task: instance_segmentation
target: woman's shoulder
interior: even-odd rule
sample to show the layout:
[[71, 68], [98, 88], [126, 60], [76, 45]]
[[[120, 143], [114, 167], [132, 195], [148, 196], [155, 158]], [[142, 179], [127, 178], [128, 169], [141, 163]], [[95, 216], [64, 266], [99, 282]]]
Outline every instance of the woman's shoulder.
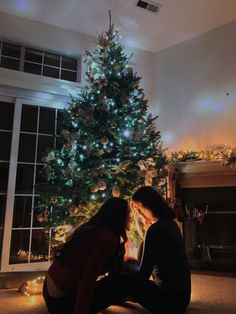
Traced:
[[176, 224], [175, 223], [173, 219], [169, 218], [166, 218], [162, 217], [164, 218], [159, 218], [156, 222], [151, 225], [148, 230], [150, 231], [148, 232], [152, 232], [161, 231], [163, 229], [165, 230], [172, 227], [172, 226]]

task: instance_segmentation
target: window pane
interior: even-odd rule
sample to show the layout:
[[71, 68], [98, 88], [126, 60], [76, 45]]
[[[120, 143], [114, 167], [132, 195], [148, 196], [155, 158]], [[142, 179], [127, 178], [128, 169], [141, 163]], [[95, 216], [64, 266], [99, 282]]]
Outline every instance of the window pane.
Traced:
[[7, 192], [8, 178], [9, 167], [9, 163], [1, 162], [0, 163], [0, 191], [1, 193], [5, 193]]
[[23, 105], [22, 107], [21, 126], [21, 131], [30, 132], [36, 132], [37, 130], [37, 125], [38, 111], [38, 107], [34, 106], [27, 105]]
[[39, 133], [48, 134], [54, 134], [55, 126], [55, 109], [41, 107], [40, 110], [39, 129]]
[[15, 199], [14, 207], [13, 224], [13, 228], [21, 228], [30, 227], [31, 217], [32, 201], [32, 197], [26, 196], [16, 196]]
[[47, 222], [47, 217], [46, 212], [47, 214], [47, 209], [46, 209], [44, 204], [41, 202], [43, 202], [40, 198], [36, 196], [34, 199], [34, 203], [33, 218], [33, 227], [45, 227], [45, 222]]
[[0, 228], [4, 226], [5, 211], [6, 203], [6, 195], [0, 195]]
[[24, 62], [24, 72], [35, 74], [41, 75], [41, 68], [42, 66], [40, 65], [27, 62]]
[[[42, 183], [47, 182], [46, 172], [45, 174], [46, 168], [45, 169], [44, 165], [37, 165], [36, 170], [36, 181], [35, 185], [39, 184], [37, 183]], [[36, 188], [36, 194], [37, 192], [37, 186]]]
[[16, 194], [21, 193], [21, 194], [26, 193], [32, 194], [33, 186], [34, 167], [33, 165], [26, 165], [18, 164], [17, 169], [16, 188]]
[[59, 78], [59, 69], [45, 66], [43, 68], [43, 75], [49, 77], [55, 78]]
[[3, 57], [2, 55], [1, 59], [1, 63], [0, 66], [6, 68], [14, 70], [19, 70], [19, 66], [20, 62], [19, 60], [13, 59], [7, 57]]
[[29, 230], [13, 230], [12, 233], [11, 243], [10, 252], [10, 264], [24, 263], [28, 263], [29, 247], [29, 238], [30, 234]]
[[7, 43], [3, 43], [2, 50], [2, 55], [13, 57], [20, 58], [20, 46]]
[[23, 162], [34, 162], [35, 160], [35, 155], [36, 139], [36, 135], [26, 134], [21, 133], [20, 135], [19, 148], [18, 157], [18, 161]]
[[55, 54], [45, 53], [44, 58], [44, 64], [48, 65], [57, 66], [55, 67], [60, 67], [60, 56]]
[[53, 147], [54, 138], [51, 136], [43, 136], [39, 135], [38, 140], [38, 144], [37, 161], [38, 163], [42, 163], [42, 159], [46, 152], [47, 147], [52, 149]]
[[4, 102], [0, 101], [0, 129], [5, 130], [12, 130], [13, 124], [14, 108], [14, 104], [12, 103]]
[[33, 230], [32, 233], [31, 253], [30, 263], [31, 262], [38, 262], [47, 261], [48, 259], [48, 247], [49, 243], [48, 238], [48, 233], [41, 229], [37, 229], [39, 230]]
[[40, 63], [41, 65], [42, 61], [42, 51], [36, 50], [37, 49], [26, 48], [25, 51], [25, 60], [28, 61], [34, 62], [36, 63]]
[[56, 140], [56, 149], [60, 150], [61, 148], [62, 150], [63, 144], [64, 146], [62, 139], [59, 137], [57, 137]]
[[56, 120], [57, 127], [56, 134], [59, 135], [60, 135], [61, 132], [63, 128], [63, 123], [65, 119], [65, 114], [63, 110], [58, 110], [57, 113], [57, 122]]
[[77, 73], [75, 72], [63, 70], [61, 72], [61, 79], [65, 80], [70, 81], [76, 82], [77, 80]]
[[9, 161], [10, 159], [11, 142], [12, 134], [11, 132], [6, 132], [0, 131], [0, 147], [5, 149], [0, 149], [0, 160]]
[[64, 56], [62, 56], [62, 66], [60, 67], [67, 69], [69, 69], [77, 71], [77, 58], [68, 57]]

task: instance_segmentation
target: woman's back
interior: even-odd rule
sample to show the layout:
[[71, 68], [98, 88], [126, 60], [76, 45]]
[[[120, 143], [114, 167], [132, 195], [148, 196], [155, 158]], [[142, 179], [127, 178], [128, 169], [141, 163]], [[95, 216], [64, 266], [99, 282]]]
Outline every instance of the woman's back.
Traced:
[[145, 242], [143, 261], [141, 269], [143, 271], [152, 263], [150, 267], [154, 267], [154, 275], [162, 287], [174, 291], [188, 289], [190, 286], [190, 271], [185, 251], [183, 238], [177, 225], [172, 218], [161, 218], [148, 229]]
[[79, 238], [75, 249], [73, 249], [73, 253], [67, 254], [69, 255], [62, 259], [59, 258], [55, 260], [49, 268], [48, 273], [58, 288], [66, 294], [69, 295], [74, 295], [81, 280], [85, 277], [92, 277], [96, 278], [103, 273], [107, 271], [107, 266], [118, 247], [119, 243], [119, 239], [117, 235], [107, 227], [101, 227], [87, 235], [83, 236]]

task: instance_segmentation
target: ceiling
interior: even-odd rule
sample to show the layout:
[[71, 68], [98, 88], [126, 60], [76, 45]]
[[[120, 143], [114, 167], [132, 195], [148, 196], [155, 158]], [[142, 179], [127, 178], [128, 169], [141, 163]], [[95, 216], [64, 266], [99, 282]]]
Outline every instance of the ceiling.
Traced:
[[121, 41], [123, 45], [137, 48], [153, 52], [160, 51], [213, 29], [236, 20], [236, 0], [152, 0], [162, 5], [158, 14], [136, 7], [137, 0], [30, 0], [0, 0], [0, 12], [6, 13], [23, 17], [75, 31], [91, 36], [95, 36], [107, 29], [109, 21], [108, 10], [111, 10], [112, 16], [112, 20], [122, 37]]

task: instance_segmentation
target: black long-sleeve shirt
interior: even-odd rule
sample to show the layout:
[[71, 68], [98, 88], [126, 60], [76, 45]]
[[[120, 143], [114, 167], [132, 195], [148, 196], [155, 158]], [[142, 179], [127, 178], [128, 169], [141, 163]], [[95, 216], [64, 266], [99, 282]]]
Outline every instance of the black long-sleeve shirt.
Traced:
[[159, 220], [150, 226], [146, 234], [142, 259], [140, 269], [140, 274], [144, 279], [148, 279], [153, 272], [156, 283], [161, 287], [169, 291], [183, 291], [191, 287], [190, 271], [185, 251], [184, 242], [179, 228], [173, 219], [161, 218]]

